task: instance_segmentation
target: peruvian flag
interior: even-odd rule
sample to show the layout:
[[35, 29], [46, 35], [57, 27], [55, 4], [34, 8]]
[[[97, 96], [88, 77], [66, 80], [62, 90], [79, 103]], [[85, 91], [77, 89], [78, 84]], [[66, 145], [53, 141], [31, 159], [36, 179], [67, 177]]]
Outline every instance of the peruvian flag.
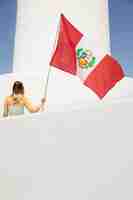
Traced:
[[113, 58], [102, 48], [100, 48], [95, 40], [95, 38], [87, 38], [69, 22], [67, 18], [63, 15], [61, 15], [58, 36], [56, 43], [56, 48], [54, 53], [50, 62], [50, 65], [69, 73], [78, 76], [84, 85], [93, 90], [98, 96], [101, 99], [105, 96], [110, 89], [115, 86], [115, 84], [119, 81], [124, 77], [124, 73], [119, 63]]

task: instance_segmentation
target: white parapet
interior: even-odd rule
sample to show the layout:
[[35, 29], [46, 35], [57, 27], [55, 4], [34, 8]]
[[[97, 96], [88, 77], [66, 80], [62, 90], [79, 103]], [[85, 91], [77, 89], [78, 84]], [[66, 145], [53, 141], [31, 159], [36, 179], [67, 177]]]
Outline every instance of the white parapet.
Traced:
[[96, 41], [96, 45], [102, 49], [110, 51], [109, 36], [108, 10], [108, 0], [95, 0], [91, 1], [87, 0], [82, 1], [80, 0], [45, 0], [18, 0], [17, 20], [16, 35], [15, 43], [14, 62], [14, 72], [43, 72], [45, 76], [47, 72], [52, 51], [60, 15], [62, 13], [82, 32], [87, 36], [93, 40]]
[[13, 118], [15, 119], [0, 120], [0, 199], [3, 200], [58, 200], [86, 200], [90, 199], [97, 200], [117, 199], [125, 200], [125, 198], [128, 194], [130, 200], [133, 199], [132, 185], [133, 147], [132, 143], [133, 139], [133, 128], [132, 124], [133, 108], [133, 103], [126, 101], [122, 103], [109, 104], [111, 105], [103, 109], [89, 109], [87, 103], [84, 108], [72, 109], [66, 112], [54, 112], [50, 113], [34, 114], [29, 117], [24, 116]]

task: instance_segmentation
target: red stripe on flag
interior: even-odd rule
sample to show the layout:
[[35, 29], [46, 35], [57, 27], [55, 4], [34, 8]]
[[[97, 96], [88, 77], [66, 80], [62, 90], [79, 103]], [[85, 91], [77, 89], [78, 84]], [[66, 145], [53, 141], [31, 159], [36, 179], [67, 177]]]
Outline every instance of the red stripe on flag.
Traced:
[[84, 83], [87, 87], [93, 90], [99, 97], [101, 99], [106, 95], [108, 91], [114, 87], [117, 82], [121, 80], [124, 76], [124, 73], [121, 66], [115, 59], [108, 55], [106, 55], [102, 60], [96, 67], [88, 76]]
[[76, 75], [77, 67], [76, 57], [76, 53], [75, 50], [76, 46], [82, 37], [84, 35], [78, 31], [64, 16], [65, 15], [61, 15], [60, 26], [59, 34], [58, 37], [57, 46], [55, 51], [50, 62], [50, 65], [60, 69], [66, 72]]
[[62, 14], [61, 15], [61, 19], [63, 27], [61, 28], [64, 28], [67, 34], [68, 39], [71, 44], [75, 47], [76, 47], [76, 46], [79, 42], [83, 36], [83, 34], [69, 22], [67, 18]]

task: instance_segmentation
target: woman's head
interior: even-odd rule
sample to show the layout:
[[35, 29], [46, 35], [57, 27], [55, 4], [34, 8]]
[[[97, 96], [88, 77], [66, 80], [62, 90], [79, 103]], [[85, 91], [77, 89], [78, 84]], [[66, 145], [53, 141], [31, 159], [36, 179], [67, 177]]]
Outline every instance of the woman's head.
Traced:
[[12, 95], [24, 95], [24, 87], [22, 82], [18, 81], [14, 82], [12, 90]]

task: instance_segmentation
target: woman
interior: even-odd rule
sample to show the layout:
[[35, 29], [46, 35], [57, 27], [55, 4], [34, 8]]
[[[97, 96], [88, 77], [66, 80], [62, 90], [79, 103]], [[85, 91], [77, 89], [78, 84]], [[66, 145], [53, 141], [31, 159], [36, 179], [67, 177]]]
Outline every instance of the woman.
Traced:
[[39, 106], [33, 106], [31, 102], [25, 97], [24, 92], [24, 87], [22, 82], [18, 81], [16, 81], [13, 86], [12, 90], [12, 94], [10, 96], [6, 97], [4, 104], [4, 110], [3, 115], [4, 117], [11, 116], [21, 115], [24, 114], [24, 108], [26, 108], [30, 113], [34, 113], [39, 111], [42, 110], [43, 110], [45, 101], [45, 99], [43, 98]]

